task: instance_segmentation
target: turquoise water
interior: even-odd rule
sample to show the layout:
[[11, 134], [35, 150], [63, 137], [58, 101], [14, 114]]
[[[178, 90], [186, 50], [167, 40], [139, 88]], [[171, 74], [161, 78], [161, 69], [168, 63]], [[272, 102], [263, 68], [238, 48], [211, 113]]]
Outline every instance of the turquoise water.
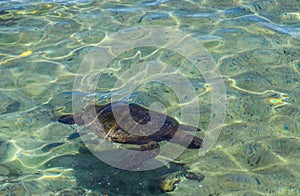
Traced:
[[[125, 1], [98, 1], [94, 0], [52, 1], [24, 0], [20, 1], [0, 1], [0, 195], [147, 195], [151, 194], [174, 195], [300, 195], [300, 189], [300, 122], [300, 109], [299, 105], [300, 89], [300, 2], [293, 0], [281, 1], [277, 0], [263, 1], [214, 0], [210, 1], [195, 0]], [[62, 125], [56, 121], [58, 115], [72, 112], [72, 95], [83, 97], [87, 95], [86, 91], [80, 92], [73, 89], [74, 79], [79, 76], [78, 69], [85, 58], [98, 44], [108, 40], [107, 36], [128, 28], [148, 25], [157, 25], [181, 30], [201, 42], [216, 62], [216, 67], [222, 74], [226, 90], [226, 115], [220, 136], [209, 152], [202, 156], [198, 156], [198, 151], [188, 149], [173, 161], [158, 169], [140, 172], [119, 170], [104, 163], [91, 153], [76, 134], [76, 126]], [[179, 69], [192, 85], [200, 106], [199, 127], [203, 130], [198, 136], [205, 136], [210, 119], [210, 86], [206, 84], [204, 77], [182, 56], [168, 50], [149, 47], [135, 48], [115, 58], [101, 76], [96, 89], [96, 96], [100, 103], [109, 101], [114, 90], [121, 94], [129, 90], [115, 84], [125, 71], [142, 62], [153, 61], [167, 64]], [[142, 81], [142, 85], [136, 87], [131, 100], [149, 107], [153, 101], [160, 101], [170, 116], [180, 119], [179, 108], [183, 105], [189, 105], [193, 97], [182, 104], [178, 103], [178, 98], [172, 90], [159, 83], [147, 83]], [[165, 68], [159, 65], [157, 73]], [[178, 86], [180, 90], [187, 86]], [[156, 158], [163, 160], [163, 156]]]

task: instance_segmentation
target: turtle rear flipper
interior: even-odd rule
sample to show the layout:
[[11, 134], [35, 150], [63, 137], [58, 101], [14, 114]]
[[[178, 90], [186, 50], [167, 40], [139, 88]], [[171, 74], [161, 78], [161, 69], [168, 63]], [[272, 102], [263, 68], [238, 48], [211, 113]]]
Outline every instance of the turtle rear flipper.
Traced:
[[65, 124], [71, 125], [76, 123], [73, 115], [62, 115], [64, 116], [60, 116], [58, 119], [58, 122]]
[[81, 113], [75, 113], [75, 115], [69, 114], [60, 116], [57, 120], [59, 122], [65, 124], [71, 125], [75, 124], [80, 125], [84, 125], [84, 121], [81, 118]]

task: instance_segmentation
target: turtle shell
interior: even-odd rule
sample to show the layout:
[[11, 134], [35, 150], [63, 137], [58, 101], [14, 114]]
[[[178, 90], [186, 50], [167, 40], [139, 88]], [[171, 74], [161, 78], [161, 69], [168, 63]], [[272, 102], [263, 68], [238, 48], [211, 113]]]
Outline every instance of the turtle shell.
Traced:
[[91, 105], [86, 108], [84, 112], [73, 114], [75, 115], [64, 115], [58, 118], [59, 122], [67, 124], [75, 124], [82, 125], [86, 128], [95, 132], [99, 136], [110, 141], [118, 143], [144, 145], [155, 142], [168, 141], [185, 146], [189, 148], [201, 148], [203, 140], [196, 136], [189, 134], [183, 131], [199, 131], [199, 128], [191, 126], [179, 124], [177, 120], [169, 116], [146, 108], [138, 104], [119, 101], [103, 105]]

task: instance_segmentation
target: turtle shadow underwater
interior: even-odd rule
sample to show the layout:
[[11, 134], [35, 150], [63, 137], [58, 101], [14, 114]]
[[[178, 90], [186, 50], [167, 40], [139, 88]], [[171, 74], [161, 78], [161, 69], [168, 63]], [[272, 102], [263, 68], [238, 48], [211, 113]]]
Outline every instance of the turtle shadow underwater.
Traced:
[[59, 157], [55, 157], [45, 164], [53, 167], [72, 168], [73, 172], [72, 173], [76, 180], [77, 187], [82, 187], [96, 192], [94, 193], [120, 195], [118, 194], [127, 195], [147, 195], [152, 194], [159, 195], [163, 195], [169, 192], [174, 191], [178, 183], [184, 179], [203, 181], [204, 176], [195, 176], [195, 174], [189, 173], [183, 164], [169, 163], [168, 166], [163, 166], [159, 168], [151, 170], [137, 172], [118, 169], [103, 162], [96, 157], [83, 145], [82, 146], [78, 154], [74, 155], [67, 155]]

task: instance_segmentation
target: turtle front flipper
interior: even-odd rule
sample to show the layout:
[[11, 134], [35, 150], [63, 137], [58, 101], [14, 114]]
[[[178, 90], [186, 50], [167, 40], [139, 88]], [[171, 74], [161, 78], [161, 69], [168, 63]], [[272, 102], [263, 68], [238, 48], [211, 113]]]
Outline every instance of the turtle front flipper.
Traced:
[[201, 131], [201, 129], [197, 127], [192, 126], [183, 124], [180, 124], [180, 129], [186, 131]]
[[158, 148], [160, 148], [160, 146], [158, 142], [152, 141], [146, 144], [143, 144], [140, 146], [141, 147], [136, 150], [140, 151], [147, 151], [152, 150]]
[[173, 136], [171, 140], [169, 140], [170, 142], [179, 144], [188, 148], [193, 149], [198, 149], [202, 147], [203, 139], [197, 136], [192, 135], [184, 132], [181, 130], [177, 130], [177, 133]]

